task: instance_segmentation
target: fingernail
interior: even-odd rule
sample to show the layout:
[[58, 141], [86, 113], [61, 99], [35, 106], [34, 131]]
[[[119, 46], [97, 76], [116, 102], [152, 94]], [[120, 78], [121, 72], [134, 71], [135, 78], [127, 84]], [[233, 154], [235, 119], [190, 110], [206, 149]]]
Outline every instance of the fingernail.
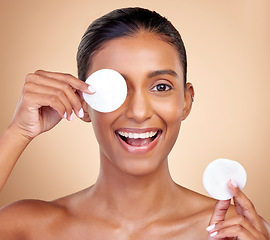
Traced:
[[81, 108], [78, 114], [79, 118], [83, 118], [84, 117], [84, 113], [83, 108]]
[[89, 85], [88, 88], [88, 89], [91, 93], [95, 93], [96, 91], [93, 86]]
[[216, 236], [218, 232], [216, 231], [212, 233], [211, 232], [210, 237], [212, 237]]
[[69, 120], [72, 121], [73, 119], [73, 111], [72, 114], [70, 116]]
[[63, 118], [67, 119], [65, 118], [67, 118], [67, 113], [65, 111]]
[[233, 180], [231, 179], [230, 178], [231, 185], [235, 187], [236, 189], [238, 187], [237, 183]]
[[214, 229], [215, 228], [215, 224], [213, 224], [209, 226], [205, 229], [208, 231], [208, 232]]

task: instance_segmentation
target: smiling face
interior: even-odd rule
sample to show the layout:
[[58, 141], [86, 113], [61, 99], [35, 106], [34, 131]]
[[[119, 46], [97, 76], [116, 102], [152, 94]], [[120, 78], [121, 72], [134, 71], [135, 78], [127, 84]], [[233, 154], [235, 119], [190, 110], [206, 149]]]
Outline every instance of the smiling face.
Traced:
[[125, 78], [128, 88], [128, 92], [126, 100], [122, 106], [114, 112], [106, 113], [101, 113], [87, 107], [100, 148], [101, 163], [101, 167], [105, 168], [107, 167], [133, 175], [143, 175], [148, 174], [154, 171], [164, 164], [167, 165], [167, 157], [177, 138], [182, 120], [186, 118], [190, 110], [191, 102], [192, 86], [189, 84], [184, 88], [183, 72], [178, 53], [174, 47], [163, 41], [155, 34], [147, 33], [149, 34], [139, 34], [131, 38], [121, 38], [109, 41], [94, 56], [89, 70], [87, 76], [100, 69], [112, 69], [118, 71]]

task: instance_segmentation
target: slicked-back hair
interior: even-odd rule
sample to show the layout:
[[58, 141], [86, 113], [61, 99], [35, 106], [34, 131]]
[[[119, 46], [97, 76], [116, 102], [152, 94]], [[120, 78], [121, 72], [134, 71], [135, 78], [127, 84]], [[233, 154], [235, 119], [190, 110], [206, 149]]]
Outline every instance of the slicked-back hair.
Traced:
[[138, 33], [142, 31], [157, 34], [162, 40], [175, 47], [179, 54], [179, 57], [181, 61], [184, 75], [184, 84], [186, 83], [187, 67], [187, 60], [185, 46], [179, 33], [169, 20], [157, 13], [157, 12], [146, 9], [135, 7], [137, 8], [124, 8], [115, 10], [95, 20], [88, 28], [82, 38], [78, 48], [77, 57], [78, 78], [84, 82], [86, 79], [86, 75], [91, 63], [93, 57], [104, 44], [111, 40], [123, 37], [133, 37]]

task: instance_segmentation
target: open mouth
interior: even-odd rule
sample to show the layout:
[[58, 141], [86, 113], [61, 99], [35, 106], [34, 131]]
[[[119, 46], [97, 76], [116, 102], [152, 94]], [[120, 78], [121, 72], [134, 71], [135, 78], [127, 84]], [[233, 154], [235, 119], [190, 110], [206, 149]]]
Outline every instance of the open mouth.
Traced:
[[116, 134], [126, 143], [131, 146], [138, 147], [140, 147], [148, 145], [161, 135], [161, 130], [155, 130], [157, 131], [152, 131], [140, 133], [129, 132], [123, 131], [116, 131]]

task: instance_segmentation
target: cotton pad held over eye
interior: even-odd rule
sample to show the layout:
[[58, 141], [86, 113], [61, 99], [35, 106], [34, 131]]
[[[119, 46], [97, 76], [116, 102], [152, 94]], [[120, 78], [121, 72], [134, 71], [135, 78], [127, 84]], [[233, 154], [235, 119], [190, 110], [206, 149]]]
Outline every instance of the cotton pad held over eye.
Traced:
[[126, 82], [122, 75], [116, 71], [111, 69], [102, 69], [93, 73], [87, 78], [86, 83], [92, 86], [97, 92], [92, 95], [83, 93], [84, 100], [94, 109], [97, 111], [106, 113], [107, 112], [111, 112], [119, 108], [124, 102], [126, 98], [127, 92], [127, 87]]
[[215, 160], [208, 165], [205, 170], [203, 176], [203, 183], [204, 187], [209, 194], [211, 196], [216, 199], [221, 200], [226, 200], [232, 198], [233, 196], [228, 187], [228, 182], [232, 179], [237, 185], [241, 190], [245, 186], [247, 177], [246, 171], [241, 164], [235, 161], [227, 159], [221, 158]]

